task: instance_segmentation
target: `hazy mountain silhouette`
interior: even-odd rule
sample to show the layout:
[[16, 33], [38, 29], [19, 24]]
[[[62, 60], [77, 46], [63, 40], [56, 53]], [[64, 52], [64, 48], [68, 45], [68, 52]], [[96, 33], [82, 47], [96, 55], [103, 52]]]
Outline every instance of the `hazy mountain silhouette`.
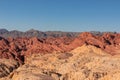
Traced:
[[80, 32], [69, 32], [55, 31], [47, 31], [45, 32], [37, 30], [31, 29], [25, 32], [20, 31], [16, 30], [9, 31], [5, 29], [0, 29], [0, 36], [7, 38], [10, 37], [14, 38], [21, 37], [36, 37], [40, 38], [51, 37], [65, 37], [63, 36], [69, 37], [73, 37], [77, 36]]

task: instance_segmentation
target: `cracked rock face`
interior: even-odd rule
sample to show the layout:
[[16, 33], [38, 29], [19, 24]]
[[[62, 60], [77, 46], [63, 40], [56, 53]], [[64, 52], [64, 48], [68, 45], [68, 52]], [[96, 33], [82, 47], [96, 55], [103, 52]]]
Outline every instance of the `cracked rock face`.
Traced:
[[24, 65], [20, 67], [11, 74], [7, 79], [18, 80], [119, 80], [120, 78], [120, 58], [119, 56], [112, 56], [108, 54], [100, 49], [97, 48], [93, 46], [89, 46], [83, 45], [83, 46], [73, 50], [71, 52], [65, 53], [56, 53], [43, 55], [39, 54], [35, 54], [31, 56], [29, 56], [26, 60]]
[[7, 76], [15, 69], [19, 67], [19, 63], [17, 61], [10, 59], [0, 59], [0, 78]]

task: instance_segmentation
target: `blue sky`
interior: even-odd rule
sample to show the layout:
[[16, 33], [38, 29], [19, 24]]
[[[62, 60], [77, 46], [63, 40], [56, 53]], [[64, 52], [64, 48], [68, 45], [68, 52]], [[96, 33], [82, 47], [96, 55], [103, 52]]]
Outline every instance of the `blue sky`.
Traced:
[[54, 30], [61, 31], [78, 31], [76, 32], [83, 31], [120, 31], [120, 0], [0, 0], [0, 28], [5, 28], [9, 30], [13, 30], [15, 29], [19, 30], [24, 31], [28, 30], [32, 28], [37, 29], [43, 31], [56, 31]]

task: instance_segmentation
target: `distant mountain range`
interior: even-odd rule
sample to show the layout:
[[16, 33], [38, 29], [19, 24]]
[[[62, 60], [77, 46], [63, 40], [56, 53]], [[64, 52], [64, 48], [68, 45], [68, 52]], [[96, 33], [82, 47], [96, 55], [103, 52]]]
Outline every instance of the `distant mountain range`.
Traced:
[[47, 31], [45, 32], [37, 30], [31, 29], [25, 32], [20, 31], [16, 30], [9, 31], [6, 29], [0, 29], [0, 36], [7, 38], [10, 37], [14, 38], [21, 37], [36, 37], [40, 38], [51, 37], [64, 37], [65, 36], [70, 37], [74, 37], [78, 35], [79, 34], [81, 33], [79, 32], [69, 32], [55, 31]]
[[[20, 31], [16, 30], [9, 31], [6, 29], [0, 29], [0, 36], [5, 37], [3, 38], [13, 37], [11, 38], [24, 37], [29, 37], [27, 38], [32, 37], [42, 38], [51, 37], [56, 37], [54, 38], [59, 37], [66, 37], [64, 36], [69, 37], [74, 37], [78, 36], [81, 32], [70, 32], [56, 31], [45, 31], [45, 32], [37, 30], [31, 29], [25, 32]], [[101, 35], [105, 32], [94, 31], [91, 31], [92, 34], [97, 35]]]

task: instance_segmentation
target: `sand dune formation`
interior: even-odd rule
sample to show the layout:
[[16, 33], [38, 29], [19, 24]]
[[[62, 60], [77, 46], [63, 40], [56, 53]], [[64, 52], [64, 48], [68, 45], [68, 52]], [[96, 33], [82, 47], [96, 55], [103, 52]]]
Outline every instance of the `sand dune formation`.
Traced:
[[[39, 32], [30, 32], [32, 36], [27, 37], [25, 36], [18, 36], [14, 37], [9, 35], [10, 36], [5, 35], [11, 33], [2, 29], [3, 32], [0, 32], [1, 37], [0, 38], [0, 80], [120, 80], [120, 55], [119, 57], [120, 51], [120, 34], [118, 33], [113, 33], [107, 32], [94, 34], [89, 32], [75, 33], [64, 33], [64, 36], [61, 31], [58, 35], [58, 32], [51, 33], [51, 36], [45, 33], [45, 37], [35, 36], [33, 36], [39, 34]], [[22, 33], [23, 34], [26, 32]], [[57, 36], [52, 36], [55, 35]]]

